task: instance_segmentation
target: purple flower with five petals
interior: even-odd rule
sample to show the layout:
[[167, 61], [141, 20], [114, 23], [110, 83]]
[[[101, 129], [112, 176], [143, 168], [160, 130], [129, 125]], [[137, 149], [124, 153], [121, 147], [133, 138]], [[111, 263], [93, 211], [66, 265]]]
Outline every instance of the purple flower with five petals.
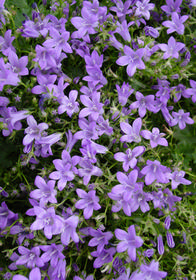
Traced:
[[55, 197], [57, 193], [58, 192], [54, 189], [55, 185], [55, 181], [51, 180], [50, 180], [46, 183], [44, 179], [42, 177], [38, 176], [36, 176], [34, 185], [35, 184], [38, 188], [38, 189], [31, 191], [30, 196], [30, 197], [40, 201], [40, 206], [43, 207], [49, 202], [53, 203], [57, 203], [57, 201]]
[[136, 226], [132, 225], [128, 228], [128, 233], [125, 231], [120, 229], [116, 229], [115, 231], [115, 235], [117, 239], [118, 239], [122, 241], [117, 245], [117, 252], [119, 252], [120, 253], [125, 251], [128, 250], [128, 254], [130, 258], [132, 261], [136, 261], [136, 248], [138, 248], [142, 246], [143, 242], [142, 238], [138, 236], [136, 236], [135, 227]]
[[103, 172], [102, 171], [101, 169], [96, 166], [92, 165], [92, 164], [89, 159], [86, 159], [82, 158], [80, 162], [79, 161], [79, 165], [83, 168], [78, 169], [78, 175], [81, 177], [83, 177], [83, 181], [84, 185], [87, 185], [89, 182], [91, 178], [91, 176], [101, 176]]
[[27, 117], [27, 122], [29, 126], [24, 131], [26, 134], [23, 140], [23, 145], [30, 145], [33, 141], [34, 140], [40, 140], [41, 137], [44, 130], [48, 129], [48, 124], [44, 123], [41, 123], [37, 125], [37, 123], [33, 116], [31, 115]]
[[41, 257], [44, 262], [44, 263], [48, 263], [50, 261], [51, 266], [56, 267], [58, 262], [58, 259], [64, 259], [65, 257], [62, 252], [64, 248], [64, 246], [62, 245], [57, 245], [54, 243], [50, 244], [52, 245], [41, 245], [40, 248], [46, 253], [43, 253]]
[[147, 130], [142, 130], [140, 133], [140, 135], [146, 139], [149, 139], [150, 140], [150, 144], [152, 148], [154, 148], [158, 146], [159, 145], [164, 146], [168, 146], [168, 143], [166, 139], [161, 137], [165, 136], [165, 134], [164, 133], [160, 133], [158, 128], [154, 127], [151, 132]]
[[105, 248], [103, 247], [109, 243], [108, 241], [113, 237], [113, 234], [110, 232], [103, 232], [99, 229], [96, 230], [92, 228], [90, 228], [90, 235], [94, 237], [95, 238], [93, 238], [89, 241], [88, 246], [92, 247], [97, 246], [97, 252], [98, 252], [102, 253], [100, 252]]
[[71, 90], [69, 93], [69, 99], [68, 97], [64, 95], [63, 98], [61, 95], [59, 99], [60, 100], [56, 99], [59, 101], [60, 105], [58, 108], [58, 114], [63, 114], [66, 110], [66, 112], [70, 118], [72, 117], [73, 113], [77, 113], [79, 110], [78, 105], [79, 107], [79, 103], [75, 100], [77, 99], [78, 91], [76, 90]]
[[80, 189], [76, 189], [77, 194], [81, 199], [75, 203], [75, 207], [79, 209], [84, 209], [83, 214], [85, 219], [89, 219], [93, 214], [93, 210], [99, 210], [101, 207], [99, 203], [98, 204], [99, 200], [98, 196], [96, 196], [96, 191], [94, 190], [92, 190], [87, 193], [84, 190]]
[[37, 217], [36, 221], [33, 222], [30, 228], [32, 230], [39, 230], [43, 229], [45, 234], [46, 238], [51, 239], [53, 234], [54, 235], [58, 234], [62, 231], [63, 225], [61, 218], [61, 217], [55, 214], [55, 210], [54, 207], [51, 207], [46, 210], [38, 206], [34, 206], [34, 215], [38, 216]]
[[118, 161], [123, 162], [123, 170], [127, 172], [131, 166], [132, 169], [136, 167], [137, 161], [136, 157], [137, 157], [144, 153], [145, 149], [145, 147], [143, 146], [138, 146], [133, 149], [134, 150], [128, 149], [127, 148], [126, 153], [119, 152], [115, 154], [114, 153], [114, 158]]
[[169, 181], [168, 177], [170, 173], [170, 169], [165, 166], [161, 165], [161, 164], [159, 161], [155, 160], [156, 161], [147, 160], [147, 165], [141, 170], [141, 174], [145, 175], [145, 184], [148, 185], [152, 184], [155, 180], [160, 183], [168, 183]]
[[40, 256], [39, 258], [40, 254], [40, 250], [39, 246], [34, 247], [30, 250], [28, 249], [23, 246], [19, 246], [18, 250], [19, 252], [22, 256], [19, 257], [16, 262], [16, 265], [22, 265], [27, 264], [25, 265], [29, 268], [34, 268], [36, 266], [40, 267], [44, 266], [44, 261], [43, 261]]
[[168, 41], [168, 44], [160, 44], [158, 45], [161, 50], [165, 52], [163, 56], [163, 59], [166, 59], [170, 57], [178, 59], [179, 55], [179, 53], [178, 52], [185, 47], [185, 44], [180, 42], [176, 42], [176, 41], [173, 36], [171, 36]]
[[110, 248], [108, 249], [103, 249], [101, 252], [97, 251], [92, 252], [91, 254], [93, 257], [97, 257], [93, 264], [93, 267], [96, 268], [100, 268], [102, 265], [112, 262], [113, 258], [114, 253], [115, 255], [116, 249], [114, 248]]
[[127, 134], [123, 136], [120, 139], [121, 142], [130, 142], [128, 143], [134, 142], [139, 143], [141, 140], [140, 134], [140, 130], [142, 125], [142, 121], [141, 118], [136, 118], [138, 119], [135, 119], [132, 126], [125, 122], [121, 122], [120, 125], [121, 130], [125, 133]]
[[167, 30], [167, 34], [174, 33], [172, 32], [176, 32], [180, 35], [183, 35], [184, 33], [184, 27], [183, 23], [189, 18], [187, 17], [189, 16], [185, 15], [181, 17], [180, 16], [177, 12], [173, 12], [171, 15], [172, 17], [172, 21], [165, 21], [161, 24], [164, 26], [168, 27], [169, 29]]
[[185, 113], [183, 109], [181, 109], [177, 112], [172, 112], [172, 116], [175, 118], [171, 121], [173, 122], [169, 125], [173, 126], [177, 124], [178, 124], [180, 129], [182, 130], [186, 127], [186, 123], [189, 124], [193, 124], [194, 122], [195, 121], [188, 116], [190, 116], [190, 112]]
[[145, 65], [141, 58], [144, 54], [144, 48], [141, 48], [135, 51], [133, 51], [130, 47], [126, 46], [124, 46], [124, 51], [125, 55], [120, 57], [116, 62], [118, 65], [123, 66], [128, 65], [127, 68], [127, 73], [129, 76], [133, 76], [136, 71], [137, 67], [139, 69], [145, 69]]

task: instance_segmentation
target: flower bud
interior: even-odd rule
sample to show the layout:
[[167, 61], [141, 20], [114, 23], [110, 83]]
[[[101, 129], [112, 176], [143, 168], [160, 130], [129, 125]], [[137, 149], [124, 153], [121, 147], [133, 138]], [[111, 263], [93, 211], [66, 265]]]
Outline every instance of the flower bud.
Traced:
[[164, 251], [164, 247], [163, 242], [162, 235], [159, 235], [157, 239], [158, 246], [157, 244], [158, 248], [158, 251], [160, 255], [163, 255]]
[[174, 248], [175, 246], [175, 245], [172, 234], [171, 233], [167, 231], [166, 237], [167, 239], [167, 243], [170, 248]]

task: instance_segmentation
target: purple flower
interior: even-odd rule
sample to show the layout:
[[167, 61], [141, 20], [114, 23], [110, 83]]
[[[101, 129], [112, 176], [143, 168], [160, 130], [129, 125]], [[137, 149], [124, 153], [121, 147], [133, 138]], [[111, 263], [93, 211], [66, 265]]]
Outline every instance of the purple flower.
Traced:
[[32, 143], [34, 139], [35, 140], [40, 140], [42, 132], [47, 129], [48, 129], [48, 124], [44, 123], [41, 123], [37, 125], [37, 123], [33, 116], [31, 115], [27, 117], [27, 122], [29, 126], [24, 131], [26, 134], [23, 140], [23, 145], [28, 145]]
[[159, 262], [155, 262], [154, 259], [149, 265], [145, 265], [143, 264], [140, 266], [141, 274], [140, 278], [137, 278], [137, 280], [141, 279], [145, 279], [148, 280], [146, 279], [157, 280], [161, 280], [161, 279], [166, 277], [167, 276], [167, 272], [160, 271], [158, 270], [159, 266]]
[[88, 246], [92, 247], [97, 246], [97, 252], [98, 252], [102, 253], [100, 252], [105, 248], [103, 247], [109, 243], [108, 241], [113, 237], [113, 234], [110, 232], [103, 232], [99, 229], [96, 230], [91, 228], [90, 231], [90, 235], [94, 237], [95, 238], [93, 238], [89, 241]]
[[192, 88], [190, 88], [186, 89], [185, 93], [189, 95], [187, 96], [192, 95], [192, 100], [195, 104], [196, 100], [196, 81], [195, 81], [191, 79], [189, 80], [191, 81], [189, 81]]
[[128, 174], [128, 176], [121, 172], [117, 172], [117, 177], [118, 181], [122, 184], [119, 184], [113, 187], [112, 189], [112, 193], [115, 194], [121, 194], [123, 197], [124, 201], [130, 202], [129, 201], [131, 198], [135, 189], [138, 185], [137, 181], [138, 175], [138, 171], [135, 169]]
[[8, 58], [11, 65], [11, 70], [15, 73], [16, 73], [21, 76], [24, 76], [29, 74], [29, 71], [27, 67], [26, 69], [26, 66], [28, 62], [28, 56], [24, 56], [19, 59], [18, 58], [18, 57], [15, 52], [11, 51], [10, 51], [8, 55]]
[[159, 161], [155, 160], [156, 161], [147, 160], [147, 164], [141, 171], [142, 174], [145, 175], [145, 184], [148, 185], [152, 184], [155, 180], [160, 183], [168, 183], [169, 181], [168, 177], [170, 172], [170, 169], [165, 166], [161, 165], [161, 164]]
[[115, 0], [113, 1], [116, 5], [116, 7], [114, 7], [114, 6], [110, 8], [110, 10], [116, 12], [117, 16], [120, 19], [121, 23], [124, 19], [125, 21], [126, 14], [128, 14], [132, 13], [132, 9], [129, 9], [130, 6], [132, 2], [131, 0], [124, 1], [126, 2], [124, 3], [120, 0]]
[[[71, 181], [73, 180], [75, 176], [72, 170], [71, 171], [72, 165], [72, 160], [69, 153], [65, 150], [63, 150], [62, 155], [62, 160], [58, 159], [53, 160], [53, 164], [54, 164], [57, 171], [52, 172], [49, 176], [51, 179], [55, 180], [59, 180], [58, 183], [58, 188], [61, 192], [64, 189], [67, 183], [67, 181]], [[78, 161], [78, 159], [76, 163], [77, 165]]]
[[79, 221], [79, 217], [75, 215], [73, 215], [65, 219], [63, 219], [63, 226], [61, 234], [61, 241], [64, 245], [68, 245], [70, 241], [71, 238], [76, 243], [80, 242], [79, 241], [79, 237], [77, 233], [76, 234], [76, 229], [78, 225]]
[[167, 5], [165, 5], [161, 6], [161, 9], [169, 15], [170, 15], [174, 12], [180, 13], [180, 7], [182, 3], [182, 0], [176, 0], [174, 3], [174, 0], [166, 0]]
[[89, 159], [84, 159], [82, 158], [80, 162], [79, 161], [79, 165], [83, 168], [78, 169], [78, 175], [81, 177], [83, 177], [83, 181], [84, 185], [87, 185], [89, 182], [91, 178], [91, 176], [101, 176], [103, 172], [102, 171], [101, 169], [96, 166], [92, 165], [92, 164]]
[[80, 96], [80, 99], [84, 106], [88, 107], [83, 109], [82, 109], [79, 114], [79, 118], [83, 118], [90, 115], [91, 116], [93, 121], [97, 121], [98, 117], [103, 114], [104, 111], [102, 107], [104, 106], [102, 105], [104, 104], [100, 103], [100, 93], [95, 91], [92, 97], [92, 98], [87, 97], [89, 96], [84, 95]]
[[117, 246], [117, 252], [120, 253], [125, 251], [128, 250], [128, 254], [130, 258], [132, 261], [136, 261], [136, 248], [138, 248], [142, 246], [143, 242], [142, 238], [138, 236], [136, 236], [135, 228], [134, 225], [131, 225], [128, 229], [128, 233], [125, 231], [120, 229], [116, 229], [115, 231], [115, 235], [117, 239], [121, 240], [121, 241]]
[[184, 27], [183, 23], [189, 18], [187, 17], [189, 16], [185, 15], [181, 17], [179, 16], [177, 12], [172, 12], [171, 17], [172, 15], [172, 21], [165, 21], [161, 24], [167, 27], [169, 27], [168, 31], [167, 29], [167, 34], [174, 33], [172, 32], [177, 32], [178, 34], [183, 35], [184, 33]]
[[52, 245], [41, 245], [40, 248], [46, 253], [43, 253], [41, 257], [44, 262], [44, 263], [48, 263], [50, 261], [51, 266], [56, 267], [58, 263], [58, 259], [64, 259], [65, 257], [62, 252], [64, 248], [64, 246], [62, 245], [57, 245], [54, 243], [50, 244]]
[[107, 249], [103, 249], [101, 252], [95, 251], [90, 254], [94, 257], [97, 257], [93, 264], [93, 267], [96, 268], [100, 268], [102, 265], [112, 262], [113, 258], [113, 254], [114, 255], [116, 251], [115, 248], [111, 248]]
[[95, 67], [86, 67], [87, 72], [89, 75], [90, 76], [86, 76], [82, 79], [89, 82], [92, 82], [95, 87], [98, 83], [100, 83], [103, 85], [106, 85], [107, 83], [107, 79], [104, 77], [102, 72], [98, 67], [94, 66]]
[[167, 195], [166, 196], [164, 199], [165, 205], [166, 203], [169, 207], [169, 210], [174, 211], [175, 211], [176, 208], [172, 207], [176, 204], [175, 203], [182, 200], [182, 198], [177, 196], [173, 195], [172, 191], [171, 191], [167, 188], [162, 192]]
[[172, 120], [171, 126], [173, 126], [177, 124], [178, 124], [180, 129], [182, 130], [186, 127], [186, 123], [189, 124], [193, 124], [194, 122], [194, 120], [189, 117], [190, 115], [190, 113], [189, 112], [185, 113], [184, 110], [180, 109], [177, 114], [177, 112], [172, 112], [172, 116], [175, 118]]
[[40, 138], [40, 140], [35, 142], [35, 155], [38, 156], [47, 157], [51, 155], [53, 155], [51, 148], [52, 145], [58, 142], [61, 138], [61, 134], [60, 133], [56, 133]]
[[55, 181], [51, 180], [50, 180], [46, 183], [44, 179], [41, 177], [36, 175], [35, 182], [34, 184], [40, 189], [38, 189], [31, 191], [30, 196], [32, 198], [37, 199], [35, 200], [40, 200], [40, 206], [43, 207], [49, 202], [53, 203], [57, 203], [57, 201], [55, 197], [57, 193], [58, 192], [54, 189], [55, 185]]
[[185, 47], [185, 44], [184, 44], [180, 42], [176, 42], [176, 41], [173, 36], [171, 36], [168, 41], [168, 45], [166, 44], [159, 44], [159, 48], [163, 51], [165, 52], [163, 56], [163, 59], [166, 59], [170, 57], [178, 59], [177, 58], [179, 57], [179, 53], [178, 52]]
[[155, 103], [154, 99], [154, 95], [149, 95], [145, 96], [141, 93], [138, 90], [136, 93], [136, 97], [137, 101], [133, 102], [130, 106], [129, 108], [132, 110], [138, 108], [139, 115], [142, 119], [146, 114], [146, 109], [155, 113], [156, 113]]
[[123, 82], [123, 84], [121, 88], [120, 87], [119, 85], [116, 85], [116, 87], [118, 94], [118, 99], [119, 103], [123, 106], [126, 105], [127, 101], [129, 97], [134, 91], [128, 83]]
[[28, 249], [23, 246], [19, 246], [18, 250], [19, 252], [22, 256], [19, 257], [16, 262], [16, 265], [22, 265], [27, 264], [25, 265], [29, 268], [34, 268], [36, 266], [40, 267], [44, 266], [44, 261], [43, 261], [40, 256], [39, 258], [40, 254], [40, 250], [39, 246], [34, 247], [30, 250]]
[[140, 133], [140, 135], [146, 139], [149, 139], [150, 140], [150, 144], [152, 148], [154, 148], [158, 146], [159, 145], [164, 146], [168, 146], [168, 143], [166, 139], [161, 137], [165, 136], [165, 134], [164, 133], [160, 133], [158, 128], [154, 127], [151, 132], [147, 130], [142, 130]]
[[49, 267], [48, 272], [49, 279], [53, 279], [62, 280], [66, 279], [66, 260], [62, 259], [59, 259], [57, 265], [55, 267], [51, 266]]
[[60, 106], [58, 108], [58, 114], [61, 114], [65, 112], [66, 110], [66, 112], [70, 118], [72, 117], [73, 113], [77, 113], [79, 110], [78, 105], [79, 107], [79, 103], [75, 100], [77, 99], [78, 91], [76, 90], [71, 90], [69, 93], [69, 98], [66, 96], [60, 97], [59, 104], [60, 102]]
[[138, 119], [135, 119], [132, 126], [125, 122], [121, 122], [120, 125], [121, 130], [125, 133], [127, 134], [123, 136], [120, 139], [121, 142], [127, 142], [129, 143], [134, 142], [139, 143], [141, 140], [140, 134], [140, 130], [142, 125], [142, 121], [141, 118], [136, 118]]
[[144, 213], [150, 210], [150, 208], [147, 202], [148, 201], [152, 200], [152, 195], [148, 194], [150, 193], [146, 193], [143, 191], [143, 187], [140, 183], [140, 185], [136, 186], [133, 192], [131, 199], [131, 211], [134, 212], [140, 207], [141, 211]]
[[25, 229], [21, 224], [17, 224], [13, 226], [12, 226], [10, 230], [10, 234], [14, 234], [13, 235], [17, 234], [18, 236], [17, 240], [19, 245], [21, 245], [25, 238], [28, 239], [32, 239], [34, 238], [34, 234], [29, 232], [29, 230]]
[[92, 55], [85, 55], [84, 57], [86, 64], [87, 70], [89, 67], [89, 70], [91, 66], [92, 67], [97, 66], [95, 67], [100, 68], [102, 67], [103, 59], [103, 54], [99, 56], [97, 51], [96, 50], [92, 50], [94, 51], [90, 54]]
[[52, 234], [53, 235], [59, 234], [62, 230], [63, 225], [60, 217], [55, 214], [55, 210], [54, 207], [51, 207], [46, 210], [38, 206], [34, 206], [34, 215], [38, 216], [37, 217], [36, 221], [32, 223], [31, 227], [29, 228], [32, 230], [39, 230], [44, 229], [44, 233], [47, 238], [50, 239], [52, 238]]
[[109, 125], [109, 121], [108, 119], [106, 120], [102, 117], [104, 116], [99, 116], [99, 118], [97, 120], [97, 126], [96, 128], [99, 136], [105, 133], [105, 134], [109, 135], [109, 136], [113, 134], [113, 128]]
[[181, 184], [186, 185], [190, 185], [192, 182], [182, 177], [186, 176], [185, 175], [185, 172], [183, 171], [175, 171], [170, 175], [169, 180], [170, 178], [171, 182], [172, 189], [176, 189], [178, 186], [179, 185]]
[[12, 42], [15, 38], [16, 37], [11, 37], [12, 29], [11, 31], [10, 29], [5, 32], [4, 37], [0, 36], [0, 47], [1, 45], [0, 51], [6, 56], [8, 56], [10, 52], [14, 52], [15, 53], [16, 51], [14, 47], [12, 46]]
[[115, 31], [115, 33], [117, 33], [121, 35], [124, 40], [129, 42], [131, 41], [131, 37], [129, 32], [129, 28], [131, 24], [130, 22], [128, 25], [126, 20], [123, 20], [122, 23], [119, 23], [118, 20], [116, 24], [117, 26], [117, 27]]
[[75, 203], [75, 207], [79, 209], [84, 209], [83, 213], [85, 218], [85, 219], [89, 219], [93, 214], [93, 210], [99, 210], [101, 207], [98, 202], [99, 202], [99, 199], [97, 195], [96, 197], [96, 191], [94, 190], [92, 190], [87, 193], [84, 190], [80, 189], [76, 189], [77, 194], [81, 199]]
[[50, 35], [52, 38], [47, 39], [43, 44], [44, 47], [50, 48], [54, 48], [58, 55], [59, 57], [62, 50], [66, 53], [72, 53], [72, 50], [70, 46], [67, 42], [69, 38], [70, 34], [70, 32], [66, 31], [65, 30], [60, 33], [56, 29], [52, 27], [51, 29], [50, 27]]
[[79, 119], [78, 124], [79, 122], [79, 126], [82, 130], [83, 131], [79, 131], [74, 134], [74, 138], [77, 139], [91, 139], [95, 140], [98, 139], [98, 135], [97, 133], [96, 126], [97, 126], [95, 121], [88, 121], [85, 119]]
[[5, 64], [4, 61], [4, 60], [1, 56], [0, 61], [0, 91], [2, 91], [5, 84], [6, 85], [10, 85], [17, 86], [20, 80], [17, 73], [14, 73], [11, 68], [11, 66], [9, 63]]
[[13, 212], [9, 210], [5, 202], [3, 202], [1, 203], [0, 212], [0, 229], [3, 229], [1, 230], [5, 229], [8, 223], [8, 220], [14, 218], [15, 216], [15, 214]]
[[96, 156], [97, 153], [101, 153], [102, 154], [106, 153], [107, 150], [108, 149], [103, 146], [96, 143], [88, 139], [83, 139], [82, 142], [82, 148], [80, 148], [80, 150], [84, 158], [88, 160], [92, 163], [96, 163], [97, 160], [95, 156]]
[[146, 26], [145, 25], [144, 30], [146, 36], [150, 36], [154, 38], [158, 38], [159, 36], [159, 31], [157, 29], [150, 26]]
[[56, 61], [55, 56], [56, 54], [54, 49], [52, 48], [43, 47], [39, 45], [38, 44], [35, 48], [36, 54], [36, 58], [33, 60], [39, 63], [41, 70], [47, 70], [51, 68], [55, 68], [57, 64]]
[[141, 1], [137, 1], [136, 4], [137, 7], [135, 12], [135, 16], [140, 16], [138, 17], [142, 16], [146, 19], [149, 20], [150, 18], [150, 14], [149, 10], [153, 10], [155, 6], [155, 4], [150, 3], [149, 5], [150, 0], [143, 0]]
[[154, 249], [153, 248], [151, 249], [147, 249], [146, 252], [145, 250], [143, 254], [144, 256], [149, 258], [153, 256], [154, 254]]
[[114, 154], [114, 158], [118, 161], [123, 162], [123, 170], [127, 172], [131, 166], [132, 169], [136, 167], [137, 161], [136, 157], [137, 157], [144, 153], [145, 149], [145, 147], [143, 146], [136, 146], [131, 152], [131, 149], [127, 149], [126, 152], [126, 153], [119, 152], [119, 153]]
[[97, 31], [94, 29], [97, 28], [99, 23], [98, 20], [98, 16], [93, 14], [93, 15], [89, 13], [87, 9], [83, 8], [82, 7], [81, 13], [82, 17], [72, 17], [71, 22], [74, 26], [74, 27], [78, 29], [78, 31], [73, 32], [71, 37], [74, 38], [82, 38], [86, 35], [91, 34], [95, 34]]
[[36, 267], [37, 268], [33, 268], [30, 273], [29, 276], [29, 278], [27, 278], [21, 275], [15, 275], [13, 276], [13, 280], [41, 280], [41, 276], [40, 269]]
[[135, 51], [133, 51], [130, 47], [126, 46], [124, 46], [124, 51], [125, 55], [120, 57], [116, 62], [118, 65], [123, 66], [128, 65], [127, 68], [127, 73], [129, 76], [133, 76], [136, 71], [137, 67], [139, 69], [145, 69], [145, 65], [143, 61], [141, 59], [144, 53], [144, 49], [142, 48]]

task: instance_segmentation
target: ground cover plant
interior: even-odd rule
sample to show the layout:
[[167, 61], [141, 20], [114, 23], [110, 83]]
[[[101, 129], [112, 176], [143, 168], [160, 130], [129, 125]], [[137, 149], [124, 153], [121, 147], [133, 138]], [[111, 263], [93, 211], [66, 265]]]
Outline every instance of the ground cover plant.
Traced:
[[136, 0], [50, 1], [2, 0], [0, 4], [0, 122], [1, 131], [0, 148], [0, 279], [27, 280], [62, 280], [66, 279], [81, 280], [127, 280], [196, 279], [195, 236], [196, 224], [195, 220], [196, 138], [196, 71], [196, 1], [172, 0]]

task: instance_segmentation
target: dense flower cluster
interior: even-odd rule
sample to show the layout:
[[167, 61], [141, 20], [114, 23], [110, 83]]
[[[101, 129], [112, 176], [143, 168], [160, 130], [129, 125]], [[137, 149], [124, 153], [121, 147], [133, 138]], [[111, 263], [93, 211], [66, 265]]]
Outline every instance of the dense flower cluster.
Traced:
[[[177, 161], [171, 163], [164, 153], [169, 155], [170, 135], [173, 127], [181, 130], [195, 122], [183, 103], [187, 99], [191, 104], [196, 102], [196, 81], [190, 78], [184, 68], [190, 61], [191, 55], [184, 39], [185, 30], [191, 17], [191, 10], [179, 0], [166, 0], [166, 5], [161, 6], [157, 1], [143, 0], [127, 0], [101, 1], [43, 1], [41, 8], [49, 14], [44, 15], [34, 2], [32, 17], [26, 17], [20, 29], [12, 30], [10, 20], [11, 15], [4, 7], [5, 1], [1, 1], [0, 6], [1, 33], [0, 40], [0, 123], [3, 137], [13, 138], [18, 135], [22, 148], [19, 160], [22, 175], [18, 176], [28, 187], [25, 193], [25, 212], [13, 213], [11, 204], [6, 201], [9, 195], [2, 187], [0, 193], [3, 199], [0, 208], [0, 235], [3, 239], [9, 233], [18, 245], [8, 254], [12, 263], [8, 266], [15, 280], [28, 280], [100, 279], [106, 275], [104, 279], [133, 280], [145, 279], [160, 280], [166, 277], [171, 271], [160, 271], [159, 266], [165, 270], [164, 263], [157, 259], [167, 251], [175, 247], [174, 229], [170, 224], [175, 222], [175, 213], [181, 198], [176, 190], [183, 185], [190, 185], [191, 181], [185, 178], [186, 173]], [[21, 42], [32, 42], [32, 46], [26, 51], [20, 46]], [[150, 19], [157, 18], [160, 26], [151, 25]], [[169, 73], [173, 66], [176, 75], [173, 79]], [[195, 2], [191, 0], [190, 7], [196, 6]], [[185, 86], [190, 83], [190, 89]]]

